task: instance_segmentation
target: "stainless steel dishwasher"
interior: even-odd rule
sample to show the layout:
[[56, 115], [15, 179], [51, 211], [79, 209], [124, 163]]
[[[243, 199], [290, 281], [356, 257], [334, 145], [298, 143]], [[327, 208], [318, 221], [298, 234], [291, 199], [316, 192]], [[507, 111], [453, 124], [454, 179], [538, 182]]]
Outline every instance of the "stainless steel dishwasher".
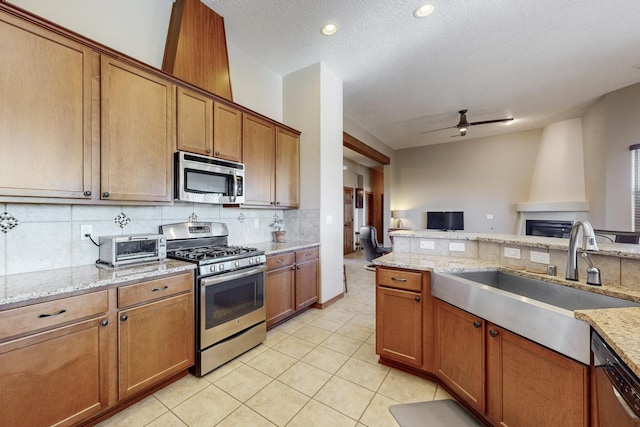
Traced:
[[594, 357], [595, 381], [595, 391], [594, 402], [597, 408], [597, 426], [602, 427], [614, 426], [619, 427], [640, 427], [640, 380], [603, 339], [599, 334], [592, 330], [591, 347]]

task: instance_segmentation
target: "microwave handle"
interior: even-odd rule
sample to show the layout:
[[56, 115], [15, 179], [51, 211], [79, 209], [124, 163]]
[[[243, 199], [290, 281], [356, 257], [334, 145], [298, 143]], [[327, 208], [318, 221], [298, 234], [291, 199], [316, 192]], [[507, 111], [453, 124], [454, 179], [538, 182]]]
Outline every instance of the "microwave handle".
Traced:
[[234, 196], [234, 197], [238, 195], [238, 178], [234, 170], [233, 175], [233, 191], [232, 196]]

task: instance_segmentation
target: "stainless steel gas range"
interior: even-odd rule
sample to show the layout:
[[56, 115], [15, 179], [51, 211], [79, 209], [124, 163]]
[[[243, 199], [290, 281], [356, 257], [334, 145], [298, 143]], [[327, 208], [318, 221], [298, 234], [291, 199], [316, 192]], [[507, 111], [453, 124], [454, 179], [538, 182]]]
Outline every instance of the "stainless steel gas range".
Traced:
[[162, 225], [159, 231], [167, 237], [167, 257], [197, 263], [196, 286], [196, 346], [194, 375], [202, 376], [264, 341], [266, 337], [266, 315], [264, 289], [266, 265], [265, 253], [255, 248], [228, 245], [228, 230], [226, 224], [211, 222], [189, 222], [182, 223]]

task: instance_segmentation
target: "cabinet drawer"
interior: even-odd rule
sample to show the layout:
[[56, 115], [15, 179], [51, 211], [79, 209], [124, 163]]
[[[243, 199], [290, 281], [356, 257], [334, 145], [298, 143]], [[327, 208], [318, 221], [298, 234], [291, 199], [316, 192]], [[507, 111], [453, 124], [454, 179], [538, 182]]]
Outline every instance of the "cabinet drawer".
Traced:
[[418, 272], [412, 272], [379, 268], [377, 271], [377, 284], [383, 286], [413, 291], [422, 292], [422, 274]]
[[310, 248], [302, 250], [296, 251], [295, 256], [297, 264], [298, 263], [299, 263], [311, 260], [316, 259], [319, 257], [319, 251], [318, 247], [313, 247], [315, 248]]
[[192, 291], [194, 284], [193, 277], [190, 273], [180, 275], [142, 282], [134, 285], [122, 286], [118, 288], [118, 308], [121, 308], [185, 292]]
[[71, 297], [63, 298], [54, 301], [46, 302], [0, 312], [0, 340], [5, 338], [56, 326], [73, 321], [108, 312], [108, 305], [107, 290]]
[[267, 269], [272, 270], [292, 265], [295, 261], [295, 252], [288, 252], [284, 253], [268, 256], [266, 260], [267, 264]]

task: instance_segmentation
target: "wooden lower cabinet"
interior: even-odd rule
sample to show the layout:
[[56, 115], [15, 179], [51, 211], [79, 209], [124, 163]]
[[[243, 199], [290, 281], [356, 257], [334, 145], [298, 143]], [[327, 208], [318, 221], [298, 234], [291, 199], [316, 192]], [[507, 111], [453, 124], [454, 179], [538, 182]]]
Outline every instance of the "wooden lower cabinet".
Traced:
[[265, 288], [265, 293], [267, 320], [267, 328], [270, 328], [288, 318], [305, 309], [318, 301], [318, 279], [319, 251], [318, 246], [301, 250], [275, 254], [267, 257], [267, 268]]
[[480, 413], [484, 413], [485, 393], [485, 321], [480, 318], [436, 299], [434, 321], [435, 351], [434, 359], [435, 373], [441, 381], [460, 397]]
[[194, 325], [193, 274], [188, 272], [113, 288], [8, 310], [0, 311], [0, 414], [0, 426], [22, 426], [29, 427], [78, 425], [108, 414], [131, 398], [144, 397], [144, 392], [190, 367], [194, 361]]
[[404, 270], [385, 268], [376, 268], [376, 353], [386, 359], [402, 363], [415, 368], [427, 369], [431, 366], [432, 334], [431, 318], [432, 312], [432, 306], [429, 282], [429, 273], [412, 272]]
[[492, 324], [487, 323], [487, 418], [495, 425], [515, 427], [540, 426], [589, 426], [588, 407], [588, 367], [582, 364]]
[[70, 426], [97, 414], [108, 406], [108, 386], [107, 382], [108, 358], [107, 334], [114, 326], [108, 324], [105, 316], [100, 316], [22, 338], [0, 344], [0, 426]]
[[447, 387], [495, 426], [525, 427], [552, 426], [589, 426], [588, 401], [589, 384], [588, 379], [588, 367], [567, 357], [455, 307], [436, 299], [434, 320], [435, 332], [435, 374]]

